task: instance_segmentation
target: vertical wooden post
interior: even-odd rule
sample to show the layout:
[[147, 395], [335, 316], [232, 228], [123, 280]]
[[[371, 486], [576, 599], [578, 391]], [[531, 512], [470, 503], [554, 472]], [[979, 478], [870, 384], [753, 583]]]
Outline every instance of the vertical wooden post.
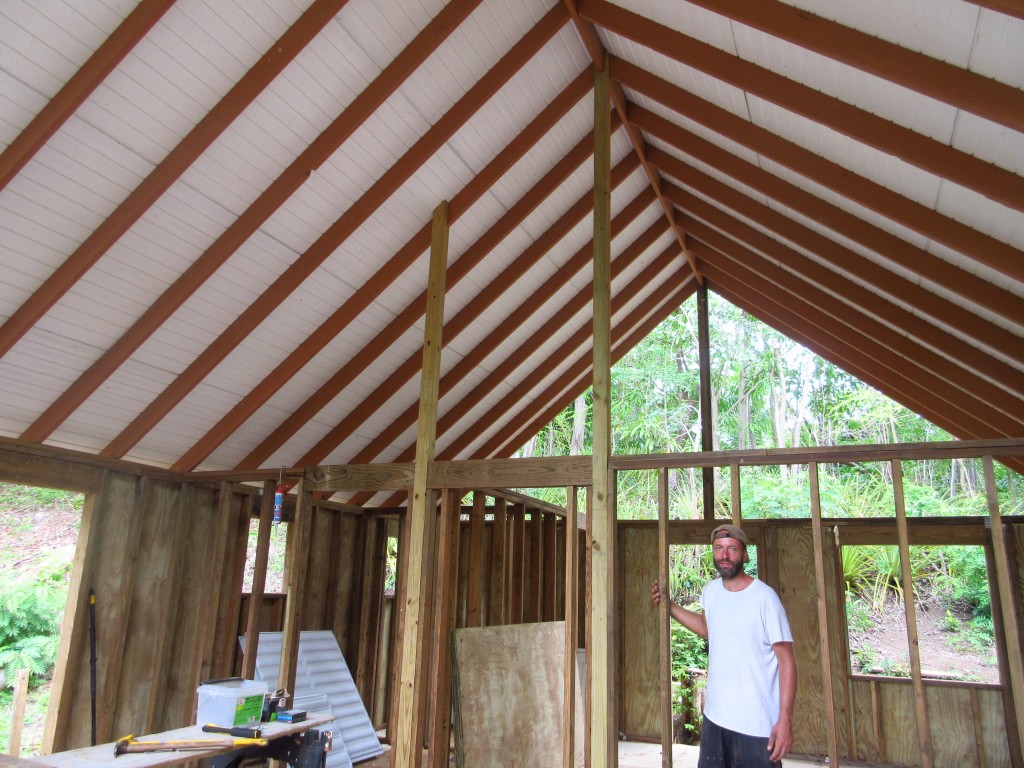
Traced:
[[902, 460], [892, 459], [892, 465], [896, 518], [900, 552], [901, 570], [907, 626], [909, 653], [915, 698], [918, 738], [923, 768], [933, 768], [934, 762], [932, 752], [926, 696], [921, 674], [919, 639], [910, 560], [909, 541], [902, 476]]
[[730, 465], [731, 488], [731, 511], [732, 523], [737, 526], [741, 525], [742, 516], [741, 497], [741, 489], [740, 466], [737, 464]]
[[538, 622], [543, 620], [542, 611], [543, 581], [543, 539], [542, 535], [543, 517], [541, 510], [537, 508], [531, 513], [529, 527], [530, 540], [529, 551], [529, 610], [527, 618], [528, 621]]
[[507, 574], [508, 554], [507, 535], [508, 525], [506, 511], [507, 502], [505, 498], [495, 498], [493, 531], [492, 536], [491, 597], [489, 603], [487, 622], [490, 626], [507, 624]]
[[663, 768], [672, 768], [673, 723], [672, 719], [671, 618], [669, 612], [670, 583], [669, 578], [669, 494], [668, 471], [667, 467], [659, 467], [657, 485], [658, 491], [658, 529], [659, 549], [658, 580], [663, 597], [659, 606], [659, 639], [661, 672], [659, 676], [661, 700], [661, 727], [662, 763]]
[[392, 762], [394, 768], [419, 768], [422, 739], [418, 737], [416, 705], [419, 700], [416, 684], [417, 670], [420, 666], [420, 652], [425, 591], [422, 571], [427, 529], [427, 515], [434, 516], [433, 495], [427, 485], [429, 467], [434, 458], [438, 402], [438, 394], [448, 240], [448, 204], [445, 200], [434, 210], [428, 283], [417, 441], [411, 507], [409, 511], [409, 552], [404, 604], [400, 608], [405, 614], [398, 691], [398, 720]]
[[1009, 672], [1009, 681], [1016, 718], [1018, 743], [1024, 743], [1024, 664], [1020, 642], [1020, 628], [1014, 604], [1014, 593], [1006, 546], [1004, 525], [1001, 520], [992, 456], [988, 455], [983, 458], [987, 504], [990, 518], [993, 555], [995, 562], [1000, 604]]
[[517, 624], [523, 622], [524, 612], [524, 579], [525, 519], [526, 509], [525, 504], [518, 503], [514, 507], [511, 517], [512, 533], [510, 549], [511, 553], [510, 581], [509, 596], [510, 603], [509, 614], [509, 623]]
[[557, 588], [555, 583], [557, 570], [557, 554], [556, 550], [557, 538], [557, 517], [551, 513], [543, 514], [543, 556], [542, 565], [544, 573], [543, 584], [543, 604], [542, 621], [556, 621], [556, 602]]
[[296, 488], [296, 504], [294, 516], [289, 532], [288, 551], [284, 581], [287, 592], [278, 686], [294, 694], [305, 587], [307, 557], [312, 528], [313, 509], [312, 494], [305, 489], [305, 481], [301, 479]]
[[246, 640], [241, 670], [241, 678], [254, 679], [259, 638], [259, 622], [265, 588], [273, 514], [275, 485], [274, 480], [266, 480], [263, 487], [254, 568], [245, 636]]
[[[697, 288], [699, 368], [699, 406], [701, 425], [701, 451], [713, 451], [712, 397], [710, 367], [709, 317], [706, 284], [701, 283]], [[714, 479], [714, 467], [702, 467], [703, 516], [705, 520], [711, 520], [715, 518], [714, 501], [715, 496]]]
[[466, 623], [467, 627], [481, 627], [482, 578], [483, 564], [483, 536], [486, 498], [485, 494], [476, 490], [473, 494], [473, 501], [470, 518], [469, 557], [467, 584], [467, 608]]
[[588, 692], [591, 703], [592, 720], [590, 729], [592, 766], [600, 768], [616, 764], [618, 742], [617, 713], [614, 579], [615, 523], [612, 496], [614, 479], [609, 467], [611, 448], [610, 403], [611, 278], [610, 233], [610, 87], [607, 61], [595, 75], [594, 117], [595, 123], [593, 245], [593, 467], [592, 472], [593, 494], [591, 574], [591, 644], [589, 648], [593, 671]]
[[23, 668], [17, 671], [13, 687], [13, 698], [11, 712], [11, 721], [8, 754], [18, 758], [21, 747], [21, 736], [25, 713], [29, 680], [29, 669]]
[[817, 600], [817, 613], [819, 644], [821, 655], [822, 693], [825, 705], [826, 731], [830, 764], [838, 768], [839, 764], [837, 729], [833, 690], [832, 670], [828, 626], [828, 614], [826, 600], [826, 586], [823, 555], [824, 539], [822, 532], [818, 469], [816, 461], [809, 464], [812, 532]]
[[438, 537], [438, 559], [436, 571], [436, 581], [435, 624], [431, 673], [432, 687], [435, 702], [430, 730], [429, 768], [448, 768], [449, 756], [451, 713], [451, 633], [455, 626], [458, 578], [460, 519], [460, 491], [448, 489], [443, 492]]
[[577, 487], [571, 486], [567, 488], [565, 558], [565, 664], [563, 714], [563, 768], [570, 768], [575, 765], [576, 701], [577, 654], [578, 642], [578, 543], [579, 533], [577, 529]]

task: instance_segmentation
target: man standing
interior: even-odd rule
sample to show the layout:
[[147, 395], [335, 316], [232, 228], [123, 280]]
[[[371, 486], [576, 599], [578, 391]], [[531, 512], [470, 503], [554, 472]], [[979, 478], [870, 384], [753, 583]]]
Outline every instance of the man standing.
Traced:
[[[698, 768], [721, 766], [729, 768], [781, 767], [781, 760], [792, 747], [792, 720], [797, 678], [792, 636], [784, 608], [774, 590], [742, 569], [748, 559], [746, 534], [738, 527], [726, 524], [713, 529], [711, 540], [714, 564], [721, 577], [704, 586], [700, 600], [703, 613], [691, 611], [669, 601], [669, 614], [691, 631], [709, 640], [709, 669], [701, 736]], [[652, 601], [657, 605], [663, 597], [657, 580], [652, 587]]]

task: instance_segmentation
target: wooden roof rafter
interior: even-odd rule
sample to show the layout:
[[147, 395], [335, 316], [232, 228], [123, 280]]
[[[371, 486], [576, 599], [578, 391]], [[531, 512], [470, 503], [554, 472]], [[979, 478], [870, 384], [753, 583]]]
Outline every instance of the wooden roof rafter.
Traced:
[[105, 456], [122, 456], [127, 452], [250, 333], [327, 258], [404, 182], [488, 100], [564, 25], [565, 15], [557, 5], [529, 32], [436, 123], [355, 203], [330, 227], [211, 344], [100, 453]]
[[[381, 296], [399, 272], [407, 268], [429, 245], [430, 223], [425, 225], [369, 280], [278, 367], [233, 408], [172, 466], [178, 469], [193, 469], [250, 416], [276, 391], [332, 339], [342, 332], [359, 313]], [[575, 79], [554, 99], [449, 203], [449, 218], [453, 223], [481, 197], [493, 183], [511, 168], [590, 88], [587, 72]], [[290, 435], [296, 423], [304, 423], [329, 402], [344, 385], [383, 350], [378, 347], [367, 349], [360, 359], [354, 358], [328, 379], [322, 387], [239, 464], [239, 468], [259, 464]], [[571, 167], [575, 149], [530, 191], [529, 196], [532, 200], [546, 194]], [[424, 305], [423, 300], [417, 305], [414, 300], [399, 316], [407, 322], [396, 319], [389, 325], [384, 337], [390, 341], [409, 327]], [[448, 283], [449, 289], [459, 279], [459, 273]]]
[[[111, 347], [23, 433], [22, 440], [43, 441], [55, 429], [182, 306], [201, 284], [210, 278], [237, 250], [309, 177], [377, 109], [482, 0], [455, 0], [425, 28], [421, 34], [343, 111], [171, 285]], [[331, 19], [321, 12], [339, 4], [337, 0], [319, 0], [287, 34], [291, 56], [298, 52], [295, 46], [303, 37], [310, 36]], [[214, 125], [223, 131], [244, 105], [239, 97], [232, 99], [226, 97], [218, 108], [217, 120], [206, 119], [204, 132], [212, 135]], [[267, 66], [255, 71], [260, 77], [246, 77], [246, 88], [241, 81], [236, 89], [252, 98], [258, 88], [266, 87], [289, 60], [277, 61], [277, 71]], [[175, 151], [182, 157], [171, 165], [177, 168], [200, 147], [186, 138]], [[163, 183], [165, 188], [171, 180], [169, 172], [150, 184], [153, 188], [148, 197]], [[116, 447], [110, 453], [126, 452]], [[102, 254], [92, 252], [93, 261]], [[0, 326], [0, 340], [6, 328]], [[126, 225], [116, 236], [123, 235]], [[268, 54], [268, 61], [276, 60]]]
[[[378, 388], [371, 397], [364, 399], [359, 408], [343, 417], [311, 450], [304, 455], [300, 463], [307, 464], [318, 464], [338, 441], [354, 431], [368, 418], [386, 403], [388, 398], [396, 393], [401, 386], [416, 374], [416, 354], [406, 359], [389, 378], [386, 385]], [[551, 228], [535, 239], [516, 261], [530, 263], [541, 257], [563, 237], [573, 225], [581, 221], [590, 213], [593, 203], [591, 195], [586, 195], [574, 203]], [[613, 169], [612, 182], [614, 186], [625, 180], [636, 169], [636, 159], [628, 156]], [[492, 284], [491, 293], [508, 287], [496, 280]], [[414, 302], [412, 306], [422, 306], [422, 302]], [[461, 258], [454, 266], [458, 266], [462, 262]], [[451, 340], [446, 337], [445, 343]]]
[[[589, 242], [561, 267], [557, 275], [537, 295], [531, 311], [523, 312], [513, 307], [508, 319], [500, 323], [492, 333], [441, 378], [441, 392], [446, 393], [471, 372], [483, 364], [488, 356], [498, 348], [512, 325], [522, 323], [547, 301], [551, 300], [567, 282], [590, 262], [591, 246]], [[575, 316], [586, 308], [589, 299], [585, 292], [580, 291], [558, 309], [531, 337], [532, 344], [520, 347], [501, 362], [501, 369], [513, 369], [525, 363], [534, 344], [542, 347]], [[437, 433], [439, 438], [444, 435], [492, 392], [491, 381], [486, 380], [464, 396], [439, 419]], [[357, 455], [356, 462], [372, 461], [414, 421], [415, 413], [413, 404], [382, 433], [380, 437]], [[650, 227], [622, 250], [614, 263], [616, 269], [625, 270], [644, 254], [664, 232], [664, 225], [655, 224]], [[643, 193], [613, 220], [613, 229], [624, 228], [641, 210], [654, 202], [653, 193]], [[669, 250], [655, 257], [653, 271], [661, 271], [673, 251]], [[415, 450], [415, 444], [405, 447], [398, 455], [398, 461], [410, 460]], [[366, 502], [366, 498], [359, 497], [358, 502]], [[387, 433], [387, 440], [380, 439]]]

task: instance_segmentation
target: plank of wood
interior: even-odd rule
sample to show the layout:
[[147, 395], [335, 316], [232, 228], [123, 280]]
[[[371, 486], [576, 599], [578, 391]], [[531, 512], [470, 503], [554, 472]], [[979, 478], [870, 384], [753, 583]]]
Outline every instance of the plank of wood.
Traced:
[[657, 482], [658, 502], [658, 574], [659, 586], [664, 596], [659, 605], [659, 646], [660, 660], [659, 689], [661, 702], [660, 717], [660, 727], [663, 768], [672, 768], [673, 723], [672, 719], [671, 626], [671, 617], [669, 611], [669, 596], [670, 592], [668, 524], [669, 518], [669, 494], [668, 469], [662, 467], [658, 472]]
[[501, 625], [507, 622], [507, 608], [508, 536], [507, 500], [498, 496], [495, 500], [493, 520], [492, 541], [491, 587], [487, 621], [488, 625]]
[[296, 488], [296, 506], [294, 520], [289, 524], [288, 549], [284, 578], [287, 595], [280, 666], [277, 687], [293, 692], [295, 688], [299, 639], [302, 626], [302, 615], [305, 586], [305, 573], [313, 519], [313, 508], [312, 495], [304, 487], [304, 482], [300, 481]]
[[578, 488], [571, 486], [567, 488], [565, 556], [565, 590], [564, 622], [565, 646], [563, 698], [562, 761], [563, 766], [573, 763], [576, 750], [576, 715], [579, 698], [577, 685], [578, 613], [578, 559], [577, 498]]
[[13, 697], [11, 711], [11, 719], [9, 733], [8, 753], [16, 757], [19, 755], [21, 746], [21, 736], [27, 699], [29, 671], [26, 667], [16, 672], [13, 688]]
[[469, 555], [469, 565], [467, 591], [467, 611], [466, 626], [481, 626], [483, 536], [486, 498], [482, 492], [474, 492], [470, 518]]
[[593, 444], [592, 453], [593, 519], [591, 525], [591, 571], [590, 638], [587, 646], [593, 669], [587, 692], [591, 706], [590, 736], [591, 744], [590, 764], [595, 768], [605, 768], [617, 762], [618, 730], [615, 713], [617, 667], [614, 618], [615, 527], [613, 494], [614, 476], [609, 468], [611, 448], [610, 397], [611, 336], [610, 195], [610, 92], [608, 66], [595, 72], [594, 103], [594, 135], [593, 292]]
[[434, 211], [428, 280], [417, 441], [411, 504], [409, 508], [409, 553], [404, 603], [405, 621], [401, 637], [402, 655], [399, 673], [397, 723], [393, 764], [396, 768], [419, 768], [421, 740], [417, 736], [416, 702], [420, 699], [415, 688], [420, 658], [424, 603], [423, 565], [428, 529], [427, 515], [434, 516], [433, 494], [428, 489], [429, 466], [434, 459], [438, 401], [446, 269], [448, 250], [448, 204], [444, 200]]
[[265, 589], [273, 516], [275, 485], [274, 480], [266, 480], [263, 485], [252, 585], [250, 591], [249, 610], [245, 633], [246, 641], [245, 650], [242, 661], [241, 677], [251, 680], [255, 678], [255, 672], [260, 628], [258, 624]]
[[933, 768], [934, 764], [926, 697], [921, 675], [919, 640], [910, 561], [909, 541], [907, 531], [905, 501], [902, 478], [902, 463], [898, 458], [891, 461], [893, 481], [894, 497], [899, 545], [910, 663], [914, 690], [914, 702], [917, 719], [917, 729], [921, 763], [924, 768]]
[[[563, 705], [565, 658], [564, 622], [544, 622], [498, 627], [456, 629], [453, 635], [453, 669], [456, 741], [456, 765], [460, 768], [507, 765], [547, 768], [562, 767], [562, 733], [565, 727]], [[583, 738], [575, 742], [572, 766], [583, 766]], [[581, 717], [582, 703], [577, 697], [574, 709], [575, 717]]]
[[446, 490], [442, 498], [438, 535], [438, 561], [436, 571], [436, 594], [435, 611], [438, 618], [434, 628], [431, 661], [431, 686], [435, 699], [429, 731], [429, 768], [448, 768], [450, 755], [452, 700], [451, 633], [456, 623], [456, 596], [458, 577], [457, 567], [460, 535], [459, 492], [454, 490]]
[[991, 525], [992, 549], [995, 562], [1001, 612], [1005, 638], [1005, 651], [1009, 667], [1010, 685], [1016, 705], [1016, 727], [1019, 743], [1024, 743], [1024, 652], [1021, 647], [1021, 629], [1018, 621], [1007, 551], [1005, 528], [1001, 518], [992, 456], [985, 456], [983, 461], [987, 503]]
[[823, 552], [824, 542], [822, 534], [819, 480], [817, 463], [813, 462], [809, 465], [809, 472], [815, 576], [817, 603], [818, 634], [821, 651], [821, 669], [825, 710], [828, 753], [831, 765], [839, 766], [839, 759], [835, 707], [834, 703], [828, 613], [826, 602], [826, 590]]

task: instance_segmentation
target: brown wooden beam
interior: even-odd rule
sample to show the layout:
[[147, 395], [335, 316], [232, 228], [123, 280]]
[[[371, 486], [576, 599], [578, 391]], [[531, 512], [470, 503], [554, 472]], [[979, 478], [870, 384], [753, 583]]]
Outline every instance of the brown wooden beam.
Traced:
[[[397, 275], [407, 268], [429, 247], [431, 226], [427, 223], [411, 238], [347, 300], [222, 418], [185, 454], [172, 465], [178, 469], [193, 469], [237, 429], [386, 290]], [[565, 88], [452, 199], [449, 208], [450, 221], [454, 222], [552, 128], [589, 89], [590, 79], [581, 74]], [[275, 449], [318, 412], [350, 378], [349, 370], [359, 370], [369, 364], [370, 360], [363, 361], [360, 354], [340, 370], [239, 464], [239, 468], [257, 466]], [[450, 282], [461, 276], [457, 261], [450, 271]], [[451, 2], [437, 18], [443, 16], [455, 4]], [[431, 32], [429, 25], [421, 35]]]
[[138, 4], [116, 29], [62, 87], [59, 91], [6, 148], [0, 155], [0, 192], [4, 189], [23, 167], [119, 64], [123, 59], [174, 4], [174, 0], [151, 0]]
[[484, 104], [534, 55], [563, 27], [567, 16], [561, 6], [555, 6], [530, 30], [447, 112], [351, 206], [181, 373], [109, 444], [99, 453], [105, 456], [120, 456], [126, 453], [175, 406], [290, 295], [364, 222], [447, 141]]
[[621, 35], [683, 64], [832, 129], [880, 151], [1018, 210], [1022, 210], [1024, 195], [1020, 191], [1023, 181], [1018, 175], [877, 116], [664, 26], [604, 0], [581, 0], [579, 7], [582, 16], [613, 33]]
[[773, 0], [691, 0], [696, 5], [816, 53], [976, 115], [1019, 132], [1024, 132], [1024, 92], [993, 79], [886, 41], [881, 38], [812, 14], [803, 9]]
[[[936, 294], [891, 271], [869, 266], [865, 257], [836, 241], [761, 203], [687, 164], [670, 157], [658, 155], [664, 168], [673, 177], [684, 178], [690, 188], [710, 198], [716, 207], [725, 207], [762, 226], [779, 238], [795, 243], [834, 265], [837, 270], [856, 270], [871, 284], [879, 286], [880, 291], [916, 307], [924, 313], [938, 319], [977, 341], [979, 346], [986, 346], [1015, 360], [1019, 355], [1020, 337], [1003, 327]], [[935, 258], [904, 242], [886, 254], [895, 257], [909, 269], [947, 286], [952, 291], [980, 301], [986, 307], [998, 301], [1003, 314], [1024, 311], [1024, 300], [947, 263], [935, 263]], [[682, 209], [707, 210], [707, 204], [693, 204], [698, 198], [680, 189], [667, 187], [666, 192]], [[934, 272], [928, 272], [926, 267], [934, 262]], [[982, 295], [987, 286], [988, 296]]]
[[[814, 307], [824, 321], [820, 328], [830, 327], [832, 335], [843, 339], [853, 347], [862, 348], [859, 339], [867, 337], [872, 346], [879, 344], [884, 351], [881, 356], [871, 355], [877, 361], [888, 360], [894, 374], [927, 381], [935, 396], [954, 409], [969, 408], [978, 416], [989, 420], [995, 429], [1000, 423], [1007, 436], [1024, 429], [1024, 399], [996, 386], [977, 374], [953, 363], [949, 358], [913, 341], [859, 308], [835, 299], [844, 279], [836, 277], [827, 290], [810, 282], [799, 273], [793, 274], [737, 245], [733, 245], [727, 253], [715, 250], [696, 240], [691, 247], [710, 271], [709, 262], [714, 263], [716, 275], [720, 269], [748, 285], [754, 284], [749, 275], [755, 275], [776, 285], [778, 296], [788, 293], [803, 305]], [[965, 405], [963, 395], [965, 391], [976, 393], [976, 399]], [[937, 330], [932, 339], [933, 344], [941, 335]]]
[[[510, 307], [509, 316], [444, 375], [440, 384], [442, 397], [468, 375], [472, 374], [500, 344], [518, 329], [539, 308], [556, 295], [587, 262], [590, 252], [589, 243], [567, 260], [552, 277], [533, 293], [529, 308]], [[559, 241], [578, 220], [576, 216], [566, 216], [536, 240], [508, 267], [497, 276], [472, 300], [461, 309], [445, 326], [445, 343], [450, 342], [455, 335], [468, 327], [511, 285]], [[355, 463], [368, 463], [391, 447], [412, 422], [414, 415], [411, 406], [400, 414], [371, 441], [352, 458]], [[613, 223], [619, 231], [626, 229], [654, 200], [653, 194], [646, 190], [625, 206]], [[389, 378], [389, 387], [382, 387], [375, 398], [382, 406], [407, 381], [408, 360]], [[665, 230], [654, 225], [631, 245], [624, 256], [636, 259], [643, 252], [634, 245], [646, 243], [648, 247]], [[579, 292], [555, 314], [565, 322], [585, 305], [586, 296]], [[438, 429], [441, 435], [467, 411], [461, 403], [439, 420]], [[635, 160], [628, 160], [616, 168], [615, 181], [623, 181], [635, 167]], [[323, 439], [325, 447], [340, 439], [346, 430], [356, 428], [349, 423], [345, 431], [341, 429]], [[398, 456], [398, 460], [408, 460], [413, 447], [408, 445]], [[364, 504], [369, 498], [361, 494], [349, 500], [354, 504]], [[518, 345], [520, 350], [529, 350], [528, 345]], [[585, 198], [576, 205], [584, 208]]]
[[[748, 246], [751, 250], [820, 285], [829, 285], [832, 293], [850, 304], [917, 339], [923, 344], [936, 346], [944, 351], [950, 360], [995, 382], [1010, 392], [1023, 385], [1018, 370], [910, 310], [930, 306], [938, 308], [929, 313], [942, 319], [945, 324], [984, 342], [984, 330], [974, 325], [969, 331], [960, 325], [961, 316], [974, 317], [957, 305], [896, 274], [880, 272], [875, 264], [851, 251], [831, 250], [825, 253], [813, 251], [817, 256], [841, 263], [843, 271], [858, 279], [851, 280], [813, 260], [696, 196], [675, 188], [670, 193], [683, 210], [694, 215], [682, 214], [694, 240], [702, 242], [719, 252], [738, 258], [750, 251], [737, 247], [737, 240]], [[886, 299], [885, 293], [899, 297], [899, 304]], [[768, 213], [767, 208], [751, 200], [749, 208], [758, 207]], [[944, 304], [948, 312], [939, 312]], [[812, 244], [805, 240], [804, 247]]]

